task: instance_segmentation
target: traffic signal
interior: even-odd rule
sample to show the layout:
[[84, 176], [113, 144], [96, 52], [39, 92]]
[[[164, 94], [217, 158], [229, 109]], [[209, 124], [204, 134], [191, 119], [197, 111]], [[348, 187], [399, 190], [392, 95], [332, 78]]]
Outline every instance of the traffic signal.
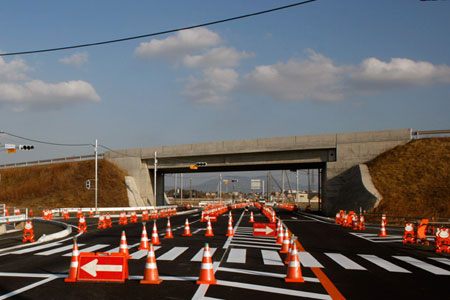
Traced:
[[197, 162], [196, 165], [198, 167], [207, 166], [207, 162]]
[[32, 145], [19, 145], [19, 150], [30, 150], [34, 149], [34, 146]]
[[195, 170], [199, 169], [198, 168], [196, 165], [192, 164], [190, 165], [190, 169]]

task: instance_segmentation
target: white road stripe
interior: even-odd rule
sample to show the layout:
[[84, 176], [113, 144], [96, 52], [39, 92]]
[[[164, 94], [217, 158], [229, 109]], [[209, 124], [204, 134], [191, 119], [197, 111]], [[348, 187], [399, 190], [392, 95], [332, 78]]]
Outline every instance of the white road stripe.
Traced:
[[49, 277], [42, 280], [29, 285], [11, 292], [0, 296], [0, 300], [15, 296], [19, 294], [29, 290], [46, 283], [56, 279], [59, 277], [55, 276], [52, 276], [50, 275]]
[[337, 263], [344, 268], [348, 270], [366, 270], [366, 268], [365, 268], [351, 260], [345, 256], [341, 254], [337, 253], [325, 253], [325, 254]]
[[[98, 244], [87, 248], [81, 249], [80, 248], [79, 252], [94, 252], [99, 249], [104, 248], [111, 245], [108, 244]], [[70, 252], [63, 255], [64, 256], [69, 257], [67, 256], [72, 256], [72, 253]]]
[[[56, 253], [65, 252], [65, 251], [73, 249], [73, 245], [67, 245], [65, 246], [49, 250], [42, 252], [37, 253], [34, 255], [46, 256], [51, 255]], [[79, 247], [84, 246], [84, 244], [78, 244]]]
[[[118, 253], [120, 248], [121, 247], [115, 247], [117, 248], [113, 248], [105, 252], [108, 253]], [[130, 245], [132, 246], [128, 245], [128, 249], [134, 248], [135, 247], [141, 244], [139, 243], [135, 243], [137, 244]]]
[[299, 259], [301, 263], [302, 266], [307, 267], [312, 267], [323, 268], [323, 264], [322, 266], [309, 252], [298, 252]]
[[262, 258], [263, 256], [263, 261], [265, 265], [275, 265], [284, 266], [284, 264], [279, 255], [277, 251], [267, 250], [261, 250]]
[[380, 258], [374, 255], [371, 255], [357, 254], [361, 257], [382, 268], [386, 270], [391, 272], [404, 273], [411, 273], [411, 272], [394, 264], [390, 262]]
[[392, 256], [395, 258], [403, 261], [416, 267], [420, 268], [429, 272], [436, 275], [450, 275], [450, 271], [448, 271], [439, 267], [432, 265], [417, 259], [407, 256]]
[[61, 244], [60, 242], [53, 242], [55, 243], [51, 243], [37, 246], [20, 250], [15, 251], [10, 253], [11, 254], [22, 254], [31, 252], [35, 251], [52, 247], [57, 246]]
[[242, 243], [254, 244], [259, 245], [265, 245], [270, 246], [277, 247], [281, 248], [282, 245], [277, 244], [274, 242], [269, 242], [251, 241], [247, 240], [243, 241], [241, 240], [237, 240], [233, 239], [231, 242], [231, 243], [235, 242]]
[[246, 249], [243, 249], [231, 248], [227, 259], [227, 263], [241, 263], [245, 264], [246, 262]]
[[[133, 259], [137, 260], [143, 258], [141, 257], [146, 257], [148, 254], [148, 250], [139, 250], [129, 255], [133, 256], [130, 258]], [[159, 246], [154, 246], [154, 251], [156, 251], [162, 247]]]
[[[281, 278], [285, 278], [286, 274], [273, 273], [251, 270], [235, 268], [219, 267], [217, 271], [221, 271], [235, 273], [246, 274], [260, 276], [270, 277]], [[320, 282], [319, 279], [312, 277], [304, 277], [302, 278], [306, 281], [313, 282]]]
[[188, 249], [188, 247], [175, 247], [170, 250], [157, 258], [157, 260], [161, 260], [170, 261], [174, 260], [180, 255]]
[[441, 257], [430, 257], [428, 258], [439, 262], [445, 264], [450, 265], [450, 259], [445, 258]]
[[[254, 235], [252, 234], [245, 234], [235, 233], [235, 236], [240, 237], [244, 237], [248, 238], [250, 237], [254, 237]], [[275, 237], [270, 237], [258, 236], [258, 238], [263, 239], [270, 241], [271, 240], [276, 241], [277, 238]]]
[[[203, 257], [203, 251], [204, 249], [203, 248], [199, 250], [196, 254], [191, 260], [191, 261], [196, 262], [201, 262]], [[211, 257], [212, 256], [213, 256], [217, 248], [210, 248]]]
[[[260, 241], [269, 242], [271, 241], [266, 238], [262, 238], [250, 237], [244, 237], [236, 236], [236, 235], [232, 238], [234, 239], [241, 240], [256, 241]], [[276, 239], [273, 239], [273, 243], [277, 242], [276, 241]]]
[[293, 290], [280, 288], [271, 287], [259, 285], [228, 281], [222, 280], [218, 280], [217, 283], [219, 285], [231, 287], [235, 288], [239, 288], [253, 290], [262, 292], [266, 292], [284, 295], [303, 297], [314, 299], [327, 299], [331, 300], [332, 299], [329, 295], [316, 293]]
[[231, 243], [230, 246], [240, 247], [247, 248], [245, 247], [266, 249], [279, 250], [281, 246], [280, 244], [280, 247], [272, 247], [261, 245], [255, 245], [243, 244]]

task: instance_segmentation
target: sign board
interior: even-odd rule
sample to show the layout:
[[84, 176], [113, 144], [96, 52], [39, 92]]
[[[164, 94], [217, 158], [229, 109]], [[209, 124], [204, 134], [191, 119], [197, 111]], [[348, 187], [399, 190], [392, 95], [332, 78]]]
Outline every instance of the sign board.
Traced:
[[261, 188], [261, 180], [259, 179], [251, 179], [251, 190], [260, 190]]
[[215, 215], [205, 215], [205, 217], [204, 217], [207, 221], [209, 220], [211, 222], [216, 222], [217, 220], [217, 216]]
[[128, 272], [127, 259], [123, 253], [96, 253], [98, 254], [90, 253], [80, 253], [78, 270], [77, 275], [77, 281], [94, 281], [117, 282], [124, 282], [128, 277]]
[[5, 149], [11, 150], [9, 149], [16, 149], [16, 145], [14, 144], [5, 144], [4, 148], [5, 146]]
[[254, 223], [253, 228], [253, 234], [254, 236], [258, 236], [275, 237], [276, 235], [276, 224], [268, 223]]

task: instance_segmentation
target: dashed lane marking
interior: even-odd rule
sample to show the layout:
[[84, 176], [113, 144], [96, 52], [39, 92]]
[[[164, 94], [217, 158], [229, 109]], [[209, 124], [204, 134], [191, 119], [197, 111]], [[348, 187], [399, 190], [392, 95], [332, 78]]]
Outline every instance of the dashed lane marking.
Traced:
[[180, 255], [188, 249], [188, 247], [175, 247], [170, 250], [157, 258], [157, 260], [173, 261], [174, 260]]
[[[42, 252], [37, 253], [34, 255], [47, 256], [57, 253], [64, 252], [68, 250], [73, 249], [73, 245], [67, 245], [65, 246], [49, 250]], [[84, 244], [78, 244], [79, 248], [80, 247], [84, 246]]]
[[302, 266], [306, 267], [315, 268], [324, 268], [322, 264], [315, 259], [309, 252], [298, 252], [299, 259]]
[[444, 264], [450, 265], [450, 259], [439, 257], [430, 257], [428, 258]]
[[32, 252], [48, 248], [61, 245], [61, 243], [59, 242], [54, 242], [52, 243], [46, 244], [24, 249], [15, 251], [10, 253], [11, 254], [23, 254]]
[[[110, 246], [109, 244], [98, 244], [87, 248], [83, 248], [78, 251], [82, 252], [95, 252], [96, 250], [104, 248]], [[70, 252], [63, 255], [63, 256], [67, 257], [72, 256], [72, 253]]]
[[411, 257], [407, 256], [392, 256], [395, 258], [403, 261], [414, 266], [422, 269], [436, 275], [445, 275], [449, 276], [450, 275], [450, 271], [441, 268], [427, 263]]
[[345, 256], [339, 253], [325, 253], [325, 255], [326, 255], [336, 262], [338, 264], [344, 268], [348, 270], [366, 270], [366, 268], [365, 268], [351, 260]]
[[246, 247], [254, 248], [267, 249], [278, 250], [281, 248], [279, 247], [274, 247], [259, 245], [240, 244], [236, 243], [230, 243], [230, 246], [239, 247], [248, 248]]
[[[196, 262], [201, 262], [203, 257], [203, 251], [204, 249], [203, 248], [199, 250], [196, 254], [191, 260], [191, 261]], [[213, 256], [217, 248], [210, 248], [210, 252], [211, 256]]]
[[[259, 276], [271, 277], [280, 278], [285, 278], [287, 274], [283, 274], [266, 272], [251, 270], [235, 268], [220, 267], [219, 266], [218, 271], [222, 271], [227, 272], [245, 274]], [[312, 277], [307, 277], [303, 276], [302, 278], [306, 281], [319, 283], [319, 279]]]
[[411, 272], [390, 262], [376, 256], [375, 255], [359, 254], [359, 256], [380, 267], [390, 272], [407, 273], [411, 273]]
[[267, 250], [261, 250], [262, 258], [263, 256], [263, 261], [265, 265], [269, 265], [284, 266], [284, 264], [279, 255], [277, 251]]
[[231, 248], [227, 259], [227, 263], [240, 263], [245, 264], [246, 262], [246, 254], [247, 250], [245, 249], [235, 248]]

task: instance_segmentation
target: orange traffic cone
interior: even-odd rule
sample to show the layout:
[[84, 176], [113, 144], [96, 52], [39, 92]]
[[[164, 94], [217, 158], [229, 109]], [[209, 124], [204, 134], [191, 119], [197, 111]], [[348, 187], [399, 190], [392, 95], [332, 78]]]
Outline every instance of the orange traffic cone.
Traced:
[[79, 251], [78, 246], [76, 240], [74, 240], [73, 250], [72, 253], [72, 257], [70, 267], [69, 276], [63, 280], [66, 282], [76, 282], [77, 273], [79, 261]]
[[141, 237], [140, 248], [139, 246], [138, 250], [149, 250], [149, 241], [146, 229], [146, 224], [144, 221], [143, 226], [143, 228]]
[[140, 281], [140, 284], [159, 284], [163, 281], [159, 278], [159, 276], [157, 268], [155, 254], [153, 244], [150, 244], [150, 246], [147, 257], [147, 261], [146, 263], [144, 276], [143, 280]]
[[284, 237], [282, 247], [280, 251], [280, 253], [288, 253], [289, 251], [290, 246], [289, 237], [288, 229], [286, 228], [284, 233]]
[[34, 215], [33, 209], [30, 209], [29, 212], [29, 214], [28, 214], [31, 219], [32, 217], [33, 219]]
[[287, 265], [289, 263], [292, 251], [293, 245], [295, 241], [295, 236], [293, 235], [291, 235], [290, 242], [290, 246], [284, 263]]
[[35, 242], [34, 238], [34, 234], [32, 222], [30, 221], [26, 221], [24, 228], [23, 239], [23, 243], [25, 243], [28, 241], [32, 243], [33, 242]]
[[207, 225], [206, 232], [204, 236], [206, 237], [210, 237], [214, 236], [211, 223], [209, 219], [208, 220]]
[[386, 233], [386, 227], [385, 229], [386, 223], [386, 215], [384, 214], [383, 213], [381, 223], [381, 227], [380, 232], [378, 236], [381, 237], [387, 237], [388, 235]]
[[98, 225], [97, 229], [104, 229], [106, 228], [105, 217], [104, 215], [100, 214], [99, 217], [98, 221]]
[[250, 220], [249, 221], [250, 223], [254, 223], [254, 216], [252, 211], [250, 214]]
[[125, 255], [128, 260], [130, 258], [129, 251], [126, 238], [125, 231], [122, 231], [121, 239], [120, 243], [119, 252], [120, 253], [126, 254]]
[[283, 225], [282, 227], [281, 222], [280, 220], [277, 230], [277, 237], [276, 244], [283, 244], [284, 234], [283, 229]]
[[170, 220], [170, 216], [169, 218], [168, 216], [167, 221], [166, 234], [164, 238], [166, 239], [170, 238], [174, 238], [173, 234], [172, 233]]
[[63, 219], [66, 220], [70, 219], [70, 217], [69, 213], [67, 209], [64, 209], [63, 212]]
[[186, 219], [184, 233], [183, 232], [182, 236], [192, 236], [192, 234], [190, 228], [189, 222], [187, 218]]
[[232, 214], [230, 209], [229, 214], [229, 220], [230, 218], [232, 223], [233, 221], [233, 219]]
[[112, 228], [112, 224], [111, 217], [109, 213], [107, 213], [105, 219], [106, 228], [107, 227]]
[[156, 245], [160, 245], [161, 243], [159, 239], [159, 236], [157, 230], [156, 221], [154, 221], [154, 224], [152, 234], [151, 244]]
[[84, 231], [82, 232], [87, 232], [86, 220], [85, 219], [84, 215], [82, 214], [79, 219], [78, 232]]
[[233, 227], [232, 220], [233, 219], [229, 218], [228, 226], [228, 230], [227, 231], [226, 236], [234, 236]]
[[291, 255], [288, 267], [287, 275], [285, 278], [285, 282], [304, 282], [301, 271], [301, 267], [297, 251], [297, 249], [295, 241], [294, 241]]
[[200, 273], [199, 280], [198, 278], [197, 284], [217, 284], [217, 280], [215, 279], [214, 272], [212, 265], [212, 259], [210, 251], [209, 245], [210, 244], [206, 243], [204, 249], [203, 256]]

